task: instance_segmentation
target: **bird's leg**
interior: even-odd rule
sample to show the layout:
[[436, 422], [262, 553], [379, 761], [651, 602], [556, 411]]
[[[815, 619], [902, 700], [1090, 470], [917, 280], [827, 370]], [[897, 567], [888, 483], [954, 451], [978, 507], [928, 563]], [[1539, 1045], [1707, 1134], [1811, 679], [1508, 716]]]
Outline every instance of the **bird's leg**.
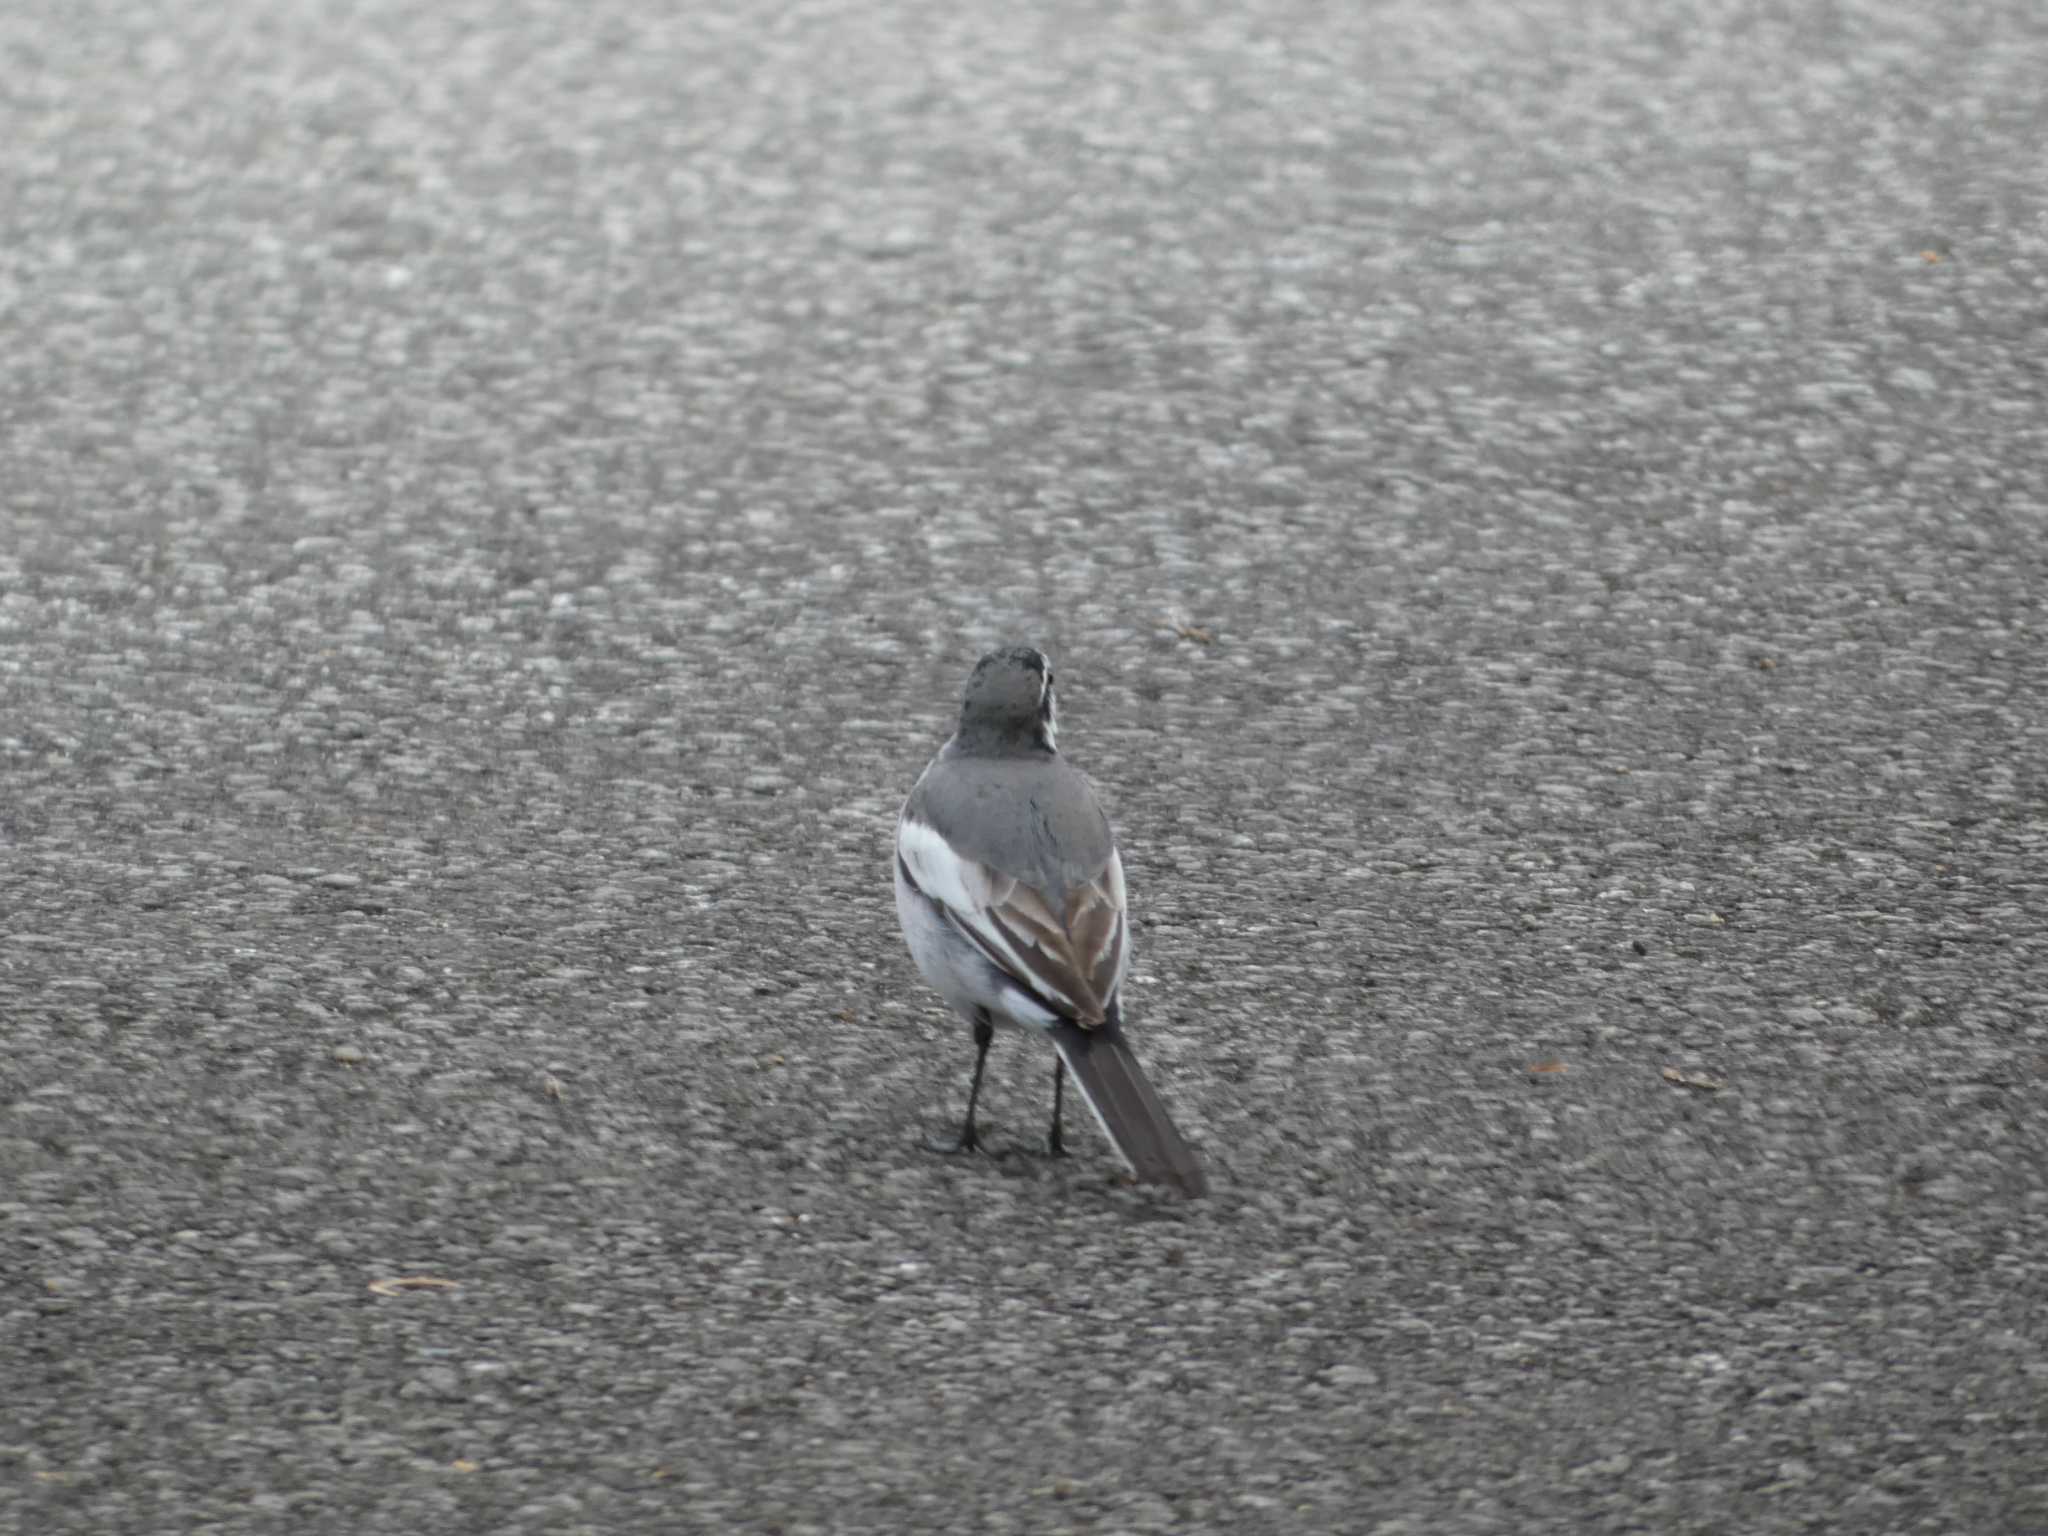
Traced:
[[977, 1049], [977, 1056], [964, 1123], [957, 1139], [929, 1138], [927, 1144], [932, 1150], [946, 1152], [964, 1152], [977, 1150], [980, 1144], [975, 1122], [975, 1113], [986, 1064], [986, 1060], [994, 1034], [993, 1022], [985, 1009], [977, 1011], [973, 1026], [973, 1036]]
[[969, 1100], [960, 1141], [962, 1150], [974, 1150], [980, 1145], [975, 1123], [975, 1113], [987, 1058], [994, 1034], [993, 1024], [985, 1008], [978, 1013], [974, 1027], [974, 1039], [977, 1049], [977, 1059], [971, 1083]]
[[1048, 1140], [1049, 1154], [1054, 1157], [1064, 1156], [1061, 1120], [1063, 1086], [1065, 1071], [1063, 1058], [1056, 1057], [1053, 1115]]

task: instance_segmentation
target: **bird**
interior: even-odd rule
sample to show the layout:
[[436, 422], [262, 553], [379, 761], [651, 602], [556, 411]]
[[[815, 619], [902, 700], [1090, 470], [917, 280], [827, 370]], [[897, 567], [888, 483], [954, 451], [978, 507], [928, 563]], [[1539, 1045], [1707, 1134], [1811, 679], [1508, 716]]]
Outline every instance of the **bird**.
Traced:
[[1069, 1074], [1110, 1142], [1138, 1179], [1197, 1197], [1207, 1188], [1200, 1160], [1173, 1122], [1129, 1045], [1121, 993], [1130, 954], [1125, 876], [1110, 824], [1087, 778], [1058, 751], [1054, 668], [1043, 652], [1019, 645], [981, 656], [965, 685], [957, 727], [910, 790], [897, 822], [894, 875], [897, 916], [920, 974], [969, 1025], [977, 1052], [964, 1122], [957, 1137], [929, 1143], [940, 1150], [973, 1151], [980, 1145], [975, 1116], [989, 1050], [999, 1024], [1043, 1034], [1056, 1050], [1050, 1153], [1063, 1155], [1061, 1109], [1065, 1076]]

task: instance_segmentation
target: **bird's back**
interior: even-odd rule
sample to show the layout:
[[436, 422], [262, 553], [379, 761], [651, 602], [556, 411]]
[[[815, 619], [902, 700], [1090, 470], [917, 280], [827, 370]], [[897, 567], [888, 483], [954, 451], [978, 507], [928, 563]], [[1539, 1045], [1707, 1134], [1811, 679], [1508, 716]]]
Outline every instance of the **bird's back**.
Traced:
[[959, 854], [1033, 887], [1061, 905], [1070, 891], [1100, 877], [1116, 849], [1110, 827], [1084, 775], [1055, 753], [1026, 758], [981, 756], [948, 749], [935, 760], [912, 793], [905, 813], [930, 824]]

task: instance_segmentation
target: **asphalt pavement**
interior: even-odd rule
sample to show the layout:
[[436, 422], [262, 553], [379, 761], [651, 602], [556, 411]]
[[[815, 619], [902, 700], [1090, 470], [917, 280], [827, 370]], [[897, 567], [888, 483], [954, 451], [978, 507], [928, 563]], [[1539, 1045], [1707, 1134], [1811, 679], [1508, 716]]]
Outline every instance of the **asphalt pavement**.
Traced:
[[[2030, 0], [1535, 0], [1078, 3], [174, 0], [155, 6], [19, 0], [0, 14], [0, 1521], [6, 1533], [760, 1532], [2011, 1533], [2048, 1530], [2048, 271], [2048, 14]], [[1128, 1184], [1092, 1125], [1047, 1159], [1050, 1053], [1013, 1037], [991, 1059], [987, 1157], [923, 1151], [963, 1106], [972, 1046], [914, 975], [891, 909], [890, 829], [978, 651], [1038, 643], [1060, 671], [1063, 747], [1097, 781], [1121, 836], [1135, 915], [1132, 1035], [1214, 1185], [1192, 1204]]]

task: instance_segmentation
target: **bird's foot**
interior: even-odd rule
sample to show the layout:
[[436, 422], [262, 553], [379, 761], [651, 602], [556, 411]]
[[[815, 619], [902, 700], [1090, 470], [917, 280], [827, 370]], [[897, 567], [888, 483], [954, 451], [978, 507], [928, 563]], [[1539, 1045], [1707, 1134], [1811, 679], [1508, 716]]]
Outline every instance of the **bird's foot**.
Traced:
[[955, 1155], [982, 1151], [982, 1140], [974, 1127], [969, 1126], [956, 1133], [931, 1133], [923, 1137], [921, 1144], [925, 1150], [942, 1155]]

